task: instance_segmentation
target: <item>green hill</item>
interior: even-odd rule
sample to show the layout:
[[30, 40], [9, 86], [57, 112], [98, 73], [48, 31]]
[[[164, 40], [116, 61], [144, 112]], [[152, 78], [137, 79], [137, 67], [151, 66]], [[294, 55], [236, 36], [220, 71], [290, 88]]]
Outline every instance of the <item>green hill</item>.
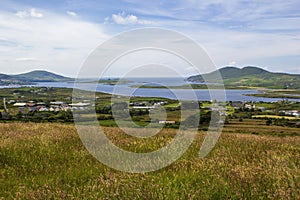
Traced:
[[37, 70], [35, 71], [34, 71], [17, 75], [13, 75], [13, 77], [19, 80], [25, 81], [38, 82], [52, 82], [69, 81], [73, 79], [59, 75], [46, 71], [41, 70]]
[[225, 67], [213, 72], [207, 74], [192, 76], [187, 79], [188, 81], [195, 82], [205, 82], [205, 80], [209, 80], [212, 82], [218, 83], [221, 81], [216, 81], [218, 76], [218, 72], [222, 76], [225, 86], [231, 87], [257, 87], [276, 88], [283, 89], [287, 88], [292, 89], [300, 89], [300, 75], [296, 74], [280, 73], [273, 73], [257, 67], [248, 66], [243, 68], [231, 67]]
[[17, 84], [22, 85], [29, 84], [33, 84], [36, 82], [57, 82], [70, 81], [74, 79], [67, 77], [66, 77], [59, 75], [47, 71], [39, 70], [35, 70], [37, 71], [33, 71], [26, 73], [16, 75], [12, 75], [0, 74], [0, 85], [4, 85]]

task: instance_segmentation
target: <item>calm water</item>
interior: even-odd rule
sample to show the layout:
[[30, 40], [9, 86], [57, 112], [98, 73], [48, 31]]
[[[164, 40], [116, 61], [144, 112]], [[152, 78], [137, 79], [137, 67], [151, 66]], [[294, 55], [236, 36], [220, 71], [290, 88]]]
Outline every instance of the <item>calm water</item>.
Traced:
[[[142, 84], [153, 85], [178, 86], [183, 85], [189, 83], [184, 80], [185, 79], [175, 78], [129, 78], [132, 82], [127, 84], [119, 85], [117, 87], [117, 91], [114, 92], [115, 86], [110, 85], [98, 84], [98, 86], [93, 83], [80, 83], [80, 89], [92, 91], [96, 88], [96, 91], [101, 92], [113, 94], [128, 95], [132, 96], [153, 97], [162, 97], [174, 99], [189, 100], [194, 100], [196, 97], [198, 101], [199, 100], [208, 101], [212, 99], [208, 90], [204, 90], [200, 89], [196, 90], [180, 89], [174, 89], [170, 90], [168, 89], [146, 88], [133, 88], [129, 85], [138, 85]], [[226, 101], [259, 101], [270, 102], [275, 101], [282, 100], [282, 98], [268, 98], [260, 97], [246, 96], [243, 94], [255, 94], [260, 92], [256, 90], [226, 90]], [[41, 86], [52, 87], [56, 87], [73, 88], [75, 84], [66, 82], [40, 82], [33, 86], [39, 87]], [[222, 94], [222, 90], [214, 90], [214, 95]], [[300, 101], [300, 99], [288, 99], [295, 101]]]

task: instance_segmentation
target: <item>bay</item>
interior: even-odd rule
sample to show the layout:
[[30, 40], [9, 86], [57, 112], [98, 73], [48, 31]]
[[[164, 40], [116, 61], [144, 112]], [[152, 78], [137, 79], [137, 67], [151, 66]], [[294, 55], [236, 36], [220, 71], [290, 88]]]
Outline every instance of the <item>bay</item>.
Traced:
[[[186, 100], [195, 100], [195, 98], [200, 101], [208, 101], [212, 100], [211, 95], [211, 91], [213, 96], [224, 93], [224, 91], [220, 90], [214, 90], [210, 91], [206, 89], [196, 89], [192, 90], [186, 89], [176, 89], [154, 88], [135, 88], [130, 86], [135, 85], [141, 85], [145, 84], [150, 85], [177, 86], [188, 84], [183, 78], [125, 78], [132, 82], [124, 84], [117, 85], [113, 85], [90, 83], [80, 83], [78, 88], [89, 91], [94, 91], [95, 88], [97, 92], [130, 96], [153, 97], [160, 97], [173, 99]], [[271, 98], [261, 97], [247, 96], [244, 94], [254, 94], [261, 93], [260, 91], [247, 89], [243, 90], [235, 89], [225, 89], [226, 101], [235, 101], [272, 102], [283, 100], [282, 98]], [[33, 87], [50, 87], [73, 88], [75, 83], [70, 82], [37, 82], [37, 85], [27, 85]], [[296, 101], [300, 102], [300, 99], [285, 99], [284, 100]], [[1, 88], [10, 87], [8, 86], [2, 86]], [[12, 87], [18, 87], [16, 86], [9, 86]]]

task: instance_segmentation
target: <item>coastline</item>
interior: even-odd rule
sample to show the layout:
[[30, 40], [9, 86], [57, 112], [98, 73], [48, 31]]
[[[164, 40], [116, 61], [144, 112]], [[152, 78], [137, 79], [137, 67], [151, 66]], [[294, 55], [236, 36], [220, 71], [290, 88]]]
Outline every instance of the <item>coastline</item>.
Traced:
[[[158, 97], [163, 98], [176, 99], [177, 97], [174, 93], [179, 94], [183, 99], [180, 100], [191, 100], [191, 97], [189, 95], [191, 92], [190, 90], [181, 88], [180, 86], [159, 86], [157, 89], [157, 86], [146, 86], [137, 88], [136, 85], [131, 84], [113, 85], [101, 84], [97, 84], [96, 88], [96, 92], [100, 92], [108, 94], [112, 94], [123, 95], [128, 96], [128, 95], [144, 97]], [[256, 101], [269, 102], [285, 100], [296, 101], [300, 101], [300, 90], [277, 90], [262, 88], [233, 88], [225, 88], [226, 98], [227, 101]], [[20, 85], [4, 86], [0, 86], [0, 88], [9, 88], [32, 87], [44, 87], [67, 88], [74, 88], [74, 82], [38, 82], [34, 85]], [[210, 100], [210, 91], [206, 89], [202, 89], [194, 88], [193, 92], [195, 92], [199, 101], [206, 101]], [[82, 83], [78, 89], [82, 89], [88, 91], [92, 91], [95, 87], [94, 83]], [[114, 87], [121, 87], [121, 93], [114, 93]], [[219, 88], [215, 88], [211, 90], [218, 92], [218, 90], [223, 91]]]

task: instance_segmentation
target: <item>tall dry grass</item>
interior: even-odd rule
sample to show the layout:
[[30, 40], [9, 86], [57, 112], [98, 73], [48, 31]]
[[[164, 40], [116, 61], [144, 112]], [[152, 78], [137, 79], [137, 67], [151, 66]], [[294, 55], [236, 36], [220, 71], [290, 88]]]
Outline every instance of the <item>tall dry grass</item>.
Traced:
[[[253, 131], [260, 133], [258, 122], [253, 124], [243, 132], [248, 134], [239, 134], [237, 130], [244, 130], [245, 127], [227, 126], [213, 151], [207, 157], [202, 159], [198, 158], [198, 152], [206, 132], [199, 132], [195, 141], [185, 154], [176, 162], [165, 168], [154, 172], [142, 174], [132, 174], [116, 171], [105, 166], [92, 157], [82, 144], [73, 125], [55, 124], [14, 123], [0, 124], [0, 198], [5, 199], [300, 199], [300, 136], [294, 136], [279, 137], [267, 135], [268, 131], [263, 131], [263, 134], [251, 134]], [[115, 144], [125, 149], [138, 152], [158, 149], [170, 141], [174, 135], [174, 129], [166, 129], [158, 135], [149, 140], [132, 138], [123, 134], [116, 128], [106, 127], [105, 131]], [[237, 125], [246, 126], [242, 123]]]

